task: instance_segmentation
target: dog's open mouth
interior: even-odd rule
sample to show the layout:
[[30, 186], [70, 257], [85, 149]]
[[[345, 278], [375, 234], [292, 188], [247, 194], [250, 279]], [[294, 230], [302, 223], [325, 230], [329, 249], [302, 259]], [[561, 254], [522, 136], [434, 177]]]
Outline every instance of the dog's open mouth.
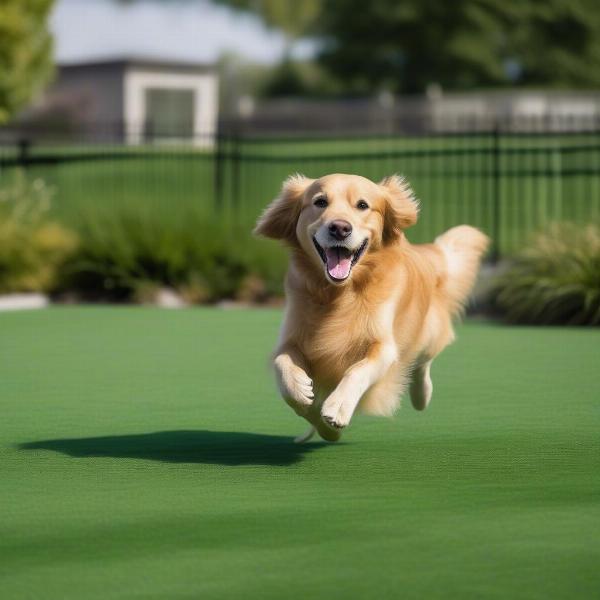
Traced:
[[354, 265], [356, 264], [366, 250], [368, 242], [367, 237], [357, 250], [353, 251], [343, 246], [332, 246], [324, 249], [313, 236], [313, 243], [326, 268], [329, 277], [335, 282], [341, 282], [348, 278]]

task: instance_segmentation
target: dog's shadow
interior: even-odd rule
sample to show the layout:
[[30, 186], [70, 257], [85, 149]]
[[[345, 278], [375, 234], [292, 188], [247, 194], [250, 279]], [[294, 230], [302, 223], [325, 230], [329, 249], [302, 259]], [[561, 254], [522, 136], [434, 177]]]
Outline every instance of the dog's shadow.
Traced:
[[232, 466], [249, 465], [286, 466], [296, 463], [307, 453], [317, 448], [328, 445], [324, 443], [296, 444], [290, 437], [244, 432], [212, 431], [208, 430], [178, 430], [147, 433], [96, 437], [46, 440], [29, 442], [18, 445], [21, 450], [48, 450], [62, 453], [75, 458], [103, 457], [140, 459], [173, 463], [199, 463]]

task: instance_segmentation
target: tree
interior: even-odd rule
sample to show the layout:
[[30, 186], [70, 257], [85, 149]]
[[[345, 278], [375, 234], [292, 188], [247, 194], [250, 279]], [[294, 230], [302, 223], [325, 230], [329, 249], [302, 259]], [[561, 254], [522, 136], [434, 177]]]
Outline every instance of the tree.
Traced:
[[283, 32], [288, 42], [288, 46], [314, 29], [315, 22], [322, 8], [322, 0], [213, 0], [217, 2], [241, 10], [253, 12], [259, 15], [267, 26], [278, 29]]
[[524, 6], [522, 22], [516, 23], [511, 36], [511, 49], [520, 71], [517, 81], [522, 84], [556, 87], [581, 87], [597, 88], [600, 84], [600, 4], [595, 0], [530, 0]]
[[595, 0], [374, 0], [324, 0], [319, 26], [325, 43], [320, 58], [331, 73], [344, 80], [351, 89], [366, 91], [382, 87], [403, 92], [421, 92], [434, 82], [451, 89], [466, 89], [514, 84], [553, 87], [594, 87], [600, 85], [600, 4]]
[[[213, 0], [214, 2], [228, 6], [234, 9], [253, 13], [259, 16], [267, 27], [279, 30], [285, 37], [285, 46], [282, 59], [278, 65], [271, 69], [259, 93], [268, 97], [281, 97], [314, 95], [317, 88], [315, 80], [319, 79], [322, 69], [312, 61], [298, 63], [292, 59], [292, 52], [295, 42], [315, 30], [315, 21], [319, 16], [322, 6], [322, 0]], [[318, 85], [318, 89], [327, 92], [325, 85]]]
[[513, 85], [544, 87], [598, 87], [600, 83], [600, 3], [596, 0], [215, 0], [235, 8], [254, 11], [269, 25], [283, 30], [292, 41], [307, 35], [321, 41], [319, 61], [349, 92], [370, 93], [381, 88], [401, 92], [423, 92], [431, 82], [449, 89], [467, 89]]
[[3, 0], [0, 4], [0, 123], [5, 122], [21, 108], [27, 104], [31, 99], [49, 80], [53, 72], [52, 54], [53, 42], [47, 24], [49, 14], [54, 0]]

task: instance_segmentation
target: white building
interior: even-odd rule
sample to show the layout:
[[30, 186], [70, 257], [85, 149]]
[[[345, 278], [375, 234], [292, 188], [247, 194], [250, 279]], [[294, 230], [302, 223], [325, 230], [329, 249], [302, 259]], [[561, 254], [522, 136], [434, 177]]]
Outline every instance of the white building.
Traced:
[[218, 109], [218, 77], [214, 68], [203, 64], [134, 58], [121, 58], [74, 64], [59, 65], [56, 80], [46, 93], [41, 104], [36, 109], [37, 113], [57, 114], [57, 110], [74, 125], [87, 131], [116, 135], [129, 144], [172, 142], [186, 142], [204, 146], [211, 146], [217, 129]]
[[485, 128], [488, 124], [501, 123], [504, 128], [525, 131], [545, 130], [550, 131], [564, 131], [590, 129], [597, 129], [600, 117], [600, 93], [596, 91], [542, 91], [513, 89], [504, 91], [491, 92], [453, 93], [434, 95], [427, 98], [427, 108], [434, 129], [444, 130], [453, 129], [460, 131], [470, 123], [477, 124]]

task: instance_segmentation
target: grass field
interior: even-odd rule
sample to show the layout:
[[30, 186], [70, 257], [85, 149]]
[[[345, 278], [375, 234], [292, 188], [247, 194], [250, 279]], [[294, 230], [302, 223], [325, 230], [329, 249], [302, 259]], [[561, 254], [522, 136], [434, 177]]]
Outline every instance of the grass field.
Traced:
[[472, 322], [459, 327], [459, 340], [434, 364], [434, 397], [430, 410], [418, 414], [405, 404], [395, 419], [357, 418], [339, 445], [312, 443], [298, 448], [290, 440], [305, 427], [278, 398], [265, 364], [282, 314], [274, 310], [223, 311], [204, 309], [169, 312], [151, 308], [58, 308], [34, 313], [0, 314], [1, 348], [0, 496], [2, 500], [0, 543], [0, 585], [2, 599], [137, 598], [540, 598], [599, 598], [600, 585], [600, 410], [599, 331], [590, 329], [511, 328]]

